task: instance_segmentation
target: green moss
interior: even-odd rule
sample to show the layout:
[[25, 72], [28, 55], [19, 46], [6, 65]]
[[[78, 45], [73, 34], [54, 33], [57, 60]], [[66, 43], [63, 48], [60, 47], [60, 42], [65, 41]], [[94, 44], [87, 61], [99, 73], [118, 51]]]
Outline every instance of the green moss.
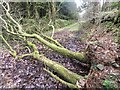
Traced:
[[114, 81], [110, 80], [107, 80], [107, 79], [103, 81], [103, 87], [108, 90], [117, 90], [118, 86], [117, 85]]
[[53, 74], [53, 73], [46, 69], [44, 69], [45, 71], [49, 73], [52, 77], [59, 81], [63, 84], [67, 85], [69, 88], [73, 88], [78, 89], [78, 87], [74, 84], [69, 83], [63, 80], [57, 76]]
[[52, 69], [59, 75], [63, 78], [65, 78], [63, 79], [70, 83], [75, 84], [76, 84], [76, 83], [78, 80], [83, 78], [83, 77], [77, 74], [70, 71], [60, 64], [56, 62], [52, 61], [47, 58], [43, 56], [42, 56], [39, 58], [37, 59], [42, 60], [40, 58], [42, 58], [44, 63], [50, 68]]
[[47, 41], [38, 35], [36, 34], [29, 35], [29, 34], [25, 34], [25, 36], [28, 35], [27, 36], [34, 37], [39, 40], [39, 41], [47, 46], [53, 50], [59, 53], [64, 56], [74, 59], [75, 59], [82, 62], [86, 62], [87, 60], [85, 53], [80, 52], [82, 53], [80, 53], [71, 51], [65, 48], [61, 47], [58, 46]]

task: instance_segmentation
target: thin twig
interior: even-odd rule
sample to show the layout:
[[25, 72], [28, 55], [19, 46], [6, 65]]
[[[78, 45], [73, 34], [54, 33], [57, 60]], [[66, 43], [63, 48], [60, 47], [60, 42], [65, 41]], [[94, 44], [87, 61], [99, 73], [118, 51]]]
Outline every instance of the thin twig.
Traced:
[[1, 34], [0, 36], [5, 43], [9, 48], [10, 49], [10, 53], [15, 57], [16, 57], [16, 53], [17, 54], [15, 50], [13, 50], [13, 49], [5, 39]]
[[48, 24], [48, 26], [51, 26], [53, 31], [52, 32], [51, 38], [53, 38], [55, 30], [54, 24], [53, 26], [51, 23], [52, 21], [51, 18]]

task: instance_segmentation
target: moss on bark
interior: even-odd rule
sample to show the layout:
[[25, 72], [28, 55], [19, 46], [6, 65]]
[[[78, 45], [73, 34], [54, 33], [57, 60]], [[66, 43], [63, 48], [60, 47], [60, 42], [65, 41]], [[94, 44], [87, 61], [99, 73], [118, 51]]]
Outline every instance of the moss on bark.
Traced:
[[[43, 55], [40, 55], [35, 44], [31, 43], [33, 42], [28, 42], [28, 45], [32, 47], [34, 50], [33, 54], [31, 55], [38, 60], [40, 60], [41, 61], [51, 69], [53, 70], [60, 76], [64, 79], [63, 82], [65, 80], [66, 83], [67, 81], [66, 85], [68, 83], [72, 85], [75, 85], [76, 88], [76, 85], [77, 81], [81, 80], [79, 79], [84, 79], [84, 77], [77, 74], [67, 69], [62, 65], [57, 62], [51, 60], [47, 58]], [[34, 52], [38, 52], [38, 53], [34, 54]]]
[[47, 41], [38, 35], [36, 34], [30, 34], [24, 33], [21, 35], [28, 37], [35, 38], [39, 40], [39, 41], [53, 50], [57, 52], [66, 57], [67, 57], [78, 60], [78, 61], [82, 62], [86, 62], [87, 61], [87, 57], [86, 57], [85, 53], [81, 52], [80, 53], [78, 52], [74, 52], [67, 49], [63, 47], [60, 47], [54, 44]]

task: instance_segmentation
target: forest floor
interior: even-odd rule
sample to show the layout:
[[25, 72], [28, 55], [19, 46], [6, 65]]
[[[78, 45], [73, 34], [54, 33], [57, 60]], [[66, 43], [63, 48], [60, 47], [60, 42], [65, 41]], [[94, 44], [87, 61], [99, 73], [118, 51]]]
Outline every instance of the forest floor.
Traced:
[[[63, 90], [67, 89], [68, 87], [63, 85], [59, 82], [57, 81], [48, 74], [43, 70], [43, 67], [48, 68], [41, 62], [36, 60], [31, 57], [26, 57], [22, 59], [18, 60], [19, 59], [13, 58], [10, 54], [10, 53], [5, 50], [0, 50], [1, 51], [0, 60], [0, 88], [41, 88]], [[72, 60], [68, 58], [66, 58], [60, 55], [48, 48], [38, 43], [37, 42], [38, 51], [39, 49], [40, 53], [44, 53], [46, 57], [47, 57], [52, 60], [56, 61], [60, 63], [67, 68], [72, 71], [79, 74], [84, 76], [89, 74], [90, 73], [94, 76], [97, 71], [93, 73], [93, 72], [90, 71], [90, 65], [81, 63], [75, 60]], [[82, 34], [69, 28], [64, 28], [64, 30], [62, 30], [55, 32], [54, 37], [57, 40], [66, 48], [67, 48], [72, 51], [78, 52], [83, 51], [85, 50], [86, 44], [79, 39], [80, 35]], [[95, 52], [97, 56], [95, 57], [97, 57], [103, 60], [103, 59], [100, 55], [104, 54], [104, 50], [105, 52], [109, 47], [111, 45], [109, 41], [111, 41], [111, 39], [109, 39], [109, 34], [108, 37], [99, 39], [102, 45], [106, 45], [110, 44], [109, 46], [103, 49], [104, 48], [99, 48], [99, 47], [95, 45], [91, 45], [94, 46], [94, 51], [96, 46], [97, 47], [98, 47]], [[14, 48], [20, 56], [22, 53], [26, 53], [29, 52], [28, 49], [22, 50], [20, 44], [16, 45], [14, 45]], [[116, 70], [116, 72], [111, 74], [116, 74], [117, 77], [120, 73], [118, 68], [117, 70], [112, 68], [111, 68], [106, 70], [109, 70], [105, 72], [107, 72], [111, 69], [112, 71]], [[113, 44], [110, 49], [112, 48], [115, 53], [117, 47], [115, 43], [111, 43]], [[93, 82], [94, 81], [93, 83], [99, 84], [94, 79]], [[92, 82], [89, 82], [93, 80], [88, 80], [88, 84]], [[98, 78], [100, 75], [99, 76], [95, 76], [94, 78]], [[119, 77], [117, 80], [118, 82], [120, 79]], [[109, 67], [105, 66], [103, 67], [107, 68]], [[105, 59], [108, 60], [109, 58]], [[107, 43], [106, 41], [107, 39]], [[102, 73], [101, 71], [100, 73]], [[104, 77], [104, 74], [103, 75]]]
[[[12, 57], [8, 51], [3, 48], [0, 49], [2, 49], [0, 55], [0, 69], [1, 73], [0, 80], [0, 88], [17, 88], [15, 87], [22, 88], [31, 88], [35, 87], [44, 88], [59, 89], [64, 90], [62, 89], [67, 89], [67, 87], [63, 85], [59, 82], [57, 81], [44, 71], [43, 72], [43, 67], [46, 67], [42, 62], [35, 60], [31, 57], [26, 57], [23, 59], [18, 60]], [[41, 45], [37, 43], [38, 49], [41, 52], [45, 54], [45, 56], [52, 60], [56, 61], [60, 63], [70, 70], [84, 76], [84, 75], [88, 74], [89, 68], [89, 66], [82, 63], [76, 61], [76, 60], [74, 61], [68, 58], [66, 58], [60, 55], [48, 48]], [[57, 32], [55, 34], [54, 38], [60, 42], [64, 47], [69, 49], [70, 50], [77, 52], [84, 50], [84, 43], [83, 43], [79, 40], [78, 40], [74, 37], [76, 33], [75, 33], [72, 31], [70, 31], [70, 27], [64, 28], [64, 29]], [[22, 53], [26, 53], [28, 52], [27, 48], [26, 50], [20, 50], [21, 46], [22, 45], [15, 45], [14, 48], [20, 56]]]

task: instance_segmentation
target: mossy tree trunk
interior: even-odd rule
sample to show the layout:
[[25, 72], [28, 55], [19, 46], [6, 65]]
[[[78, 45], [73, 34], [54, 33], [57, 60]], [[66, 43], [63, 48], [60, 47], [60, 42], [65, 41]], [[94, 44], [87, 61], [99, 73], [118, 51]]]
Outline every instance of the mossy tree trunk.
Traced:
[[86, 53], [80, 52], [74, 52], [67, 49], [63, 47], [60, 47], [54, 44], [49, 42], [38, 35], [36, 34], [31, 34], [23, 33], [22, 36], [24, 36], [38, 39], [39, 41], [53, 50], [66, 57], [67, 57], [78, 60], [78, 61], [83, 62], [87, 62], [87, 58], [85, 54]]

